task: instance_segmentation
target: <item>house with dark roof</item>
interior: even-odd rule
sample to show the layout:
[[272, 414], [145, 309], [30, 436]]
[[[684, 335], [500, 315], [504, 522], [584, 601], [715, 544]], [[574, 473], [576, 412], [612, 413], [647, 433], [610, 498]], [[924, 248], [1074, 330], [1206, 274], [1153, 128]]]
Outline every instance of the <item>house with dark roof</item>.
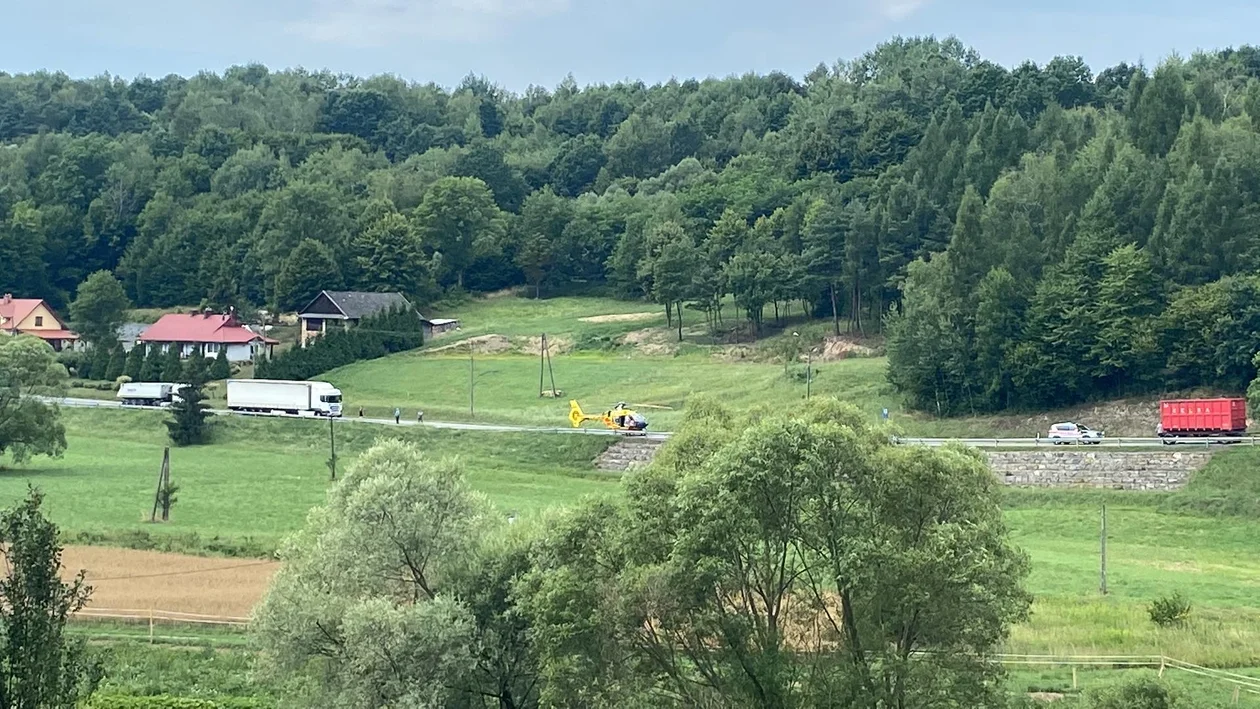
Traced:
[[140, 337], [143, 333], [150, 325], [146, 323], [125, 323], [117, 327], [117, 333], [118, 339], [125, 352], [130, 352], [138, 342]]
[[218, 357], [220, 350], [226, 350], [229, 362], [245, 362], [257, 360], [265, 356], [270, 357], [278, 341], [250, 329], [237, 321], [234, 313], [220, 314], [206, 311], [200, 313], [178, 314], [167, 314], [150, 326], [139, 336], [138, 341], [148, 347], [160, 347], [164, 353], [171, 347], [178, 347], [181, 357], [187, 358], [200, 350], [208, 358]]
[[[305, 346], [309, 341], [326, 333], [330, 327], [348, 328], [359, 323], [362, 319], [398, 307], [414, 310], [410, 302], [400, 292], [384, 293], [324, 290], [298, 313], [300, 324], [300, 345]], [[432, 335], [432, 323], [420, 316], [425, 337]]]
[[79, 335], [71, 331], [68, 327], [42, 299], [29, 299], [15, 298], [7, 292], [0, 300], [0, 333], [12, 336], [21, 334], [35, 336], [49, 343], [56, 352], [72, 348], [79, 339]]

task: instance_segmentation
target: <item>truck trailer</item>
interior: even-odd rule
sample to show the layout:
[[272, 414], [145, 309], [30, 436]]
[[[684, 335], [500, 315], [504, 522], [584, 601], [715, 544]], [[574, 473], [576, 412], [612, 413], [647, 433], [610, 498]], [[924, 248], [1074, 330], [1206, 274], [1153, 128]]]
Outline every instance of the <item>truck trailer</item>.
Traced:
[[132, 382], [121, 385], [116, 395], [124, 406], [167, 406], [178, 399], [178, 390], [184, 385], [171, 383], [141, 382]]
[[234, 412], [277, 414], [296, 416], [340, 417], [342, 413], [341, 392], [329, 383], [316, 381], [294, 381], [255, 379], [235, 380], [229, 379], [227, 383], [227, 408]]
[[1239, 437], [1245, 435], [1247, 427], [1247, 407], [1245, 398], [1214, 398], [1210, 399], [1194, 399], [1164, 400], [1160, 402], [1161, 419], [1156, 433], [1168, 444], [1174, 443], [1176, 438], [1195, 437]]

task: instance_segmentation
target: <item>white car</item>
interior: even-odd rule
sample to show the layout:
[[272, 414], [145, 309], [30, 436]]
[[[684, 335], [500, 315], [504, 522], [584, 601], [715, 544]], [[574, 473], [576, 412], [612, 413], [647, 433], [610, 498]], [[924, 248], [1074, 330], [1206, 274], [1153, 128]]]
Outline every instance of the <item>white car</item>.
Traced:
[[1048, 436], [1054, 445], [1079, 443], [1084, 444], [1100, 444], [1104, 436], [1104, 432], [1091, 429], [1086, 426], [1070, 422], [1056, 423], [1050, 428]]

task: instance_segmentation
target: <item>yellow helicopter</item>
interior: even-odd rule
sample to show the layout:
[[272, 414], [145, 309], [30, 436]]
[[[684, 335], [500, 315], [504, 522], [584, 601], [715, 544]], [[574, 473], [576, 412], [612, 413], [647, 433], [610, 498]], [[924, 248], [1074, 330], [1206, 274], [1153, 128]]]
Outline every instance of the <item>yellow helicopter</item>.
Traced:
[[629, 408], [625, 402], [619, 402], [609, 410], [599, 414], [585, 414], [576, 400], [570, 400], [570, 407], [569, 420], [574, 428], [578, 428], [584, 423], [590, 421], [597, 421], [602, 423], [608, 428], [626, 435], [646, 435], [648, 423], [644, 416]]

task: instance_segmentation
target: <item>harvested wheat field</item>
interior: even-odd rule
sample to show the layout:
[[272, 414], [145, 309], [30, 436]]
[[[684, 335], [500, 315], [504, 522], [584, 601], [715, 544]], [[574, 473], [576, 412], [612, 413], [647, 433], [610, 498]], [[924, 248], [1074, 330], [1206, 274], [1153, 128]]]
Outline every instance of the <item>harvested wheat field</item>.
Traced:
[[146, 616], [150, 610], [238, 618], [247, 617], [264, 593], [279, 566], [279, 562], [245, 559], [211, 558], [103, 547], [69, 546], [64, 549], [62, 561], [65, 576], [70, 579], [81, 569], [86, 570], [86, 580], [93, 589], [88, 610], [101, 612], [128, 611], [120, 615]]

